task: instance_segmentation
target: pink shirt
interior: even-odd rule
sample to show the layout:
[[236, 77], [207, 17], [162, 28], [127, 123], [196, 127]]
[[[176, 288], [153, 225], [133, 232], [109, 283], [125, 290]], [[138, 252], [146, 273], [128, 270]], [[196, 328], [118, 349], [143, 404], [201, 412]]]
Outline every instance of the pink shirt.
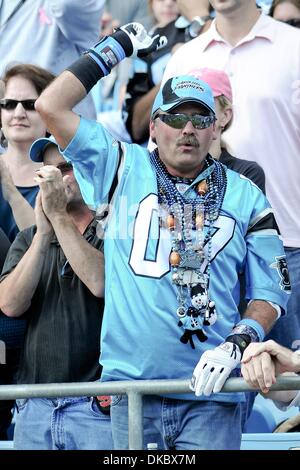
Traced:
[[237, 157], [257, 161], [263, 168], [266, 175], [267, 195], [274, 210], [285, 246], [300, 247], [300, 74], [300, 30], [286, 25], [262, 14], [251, 31], [234, 47], [229, 44], [218, 34], [214, 22], [208, 31], [180, 48], [171, 59], [165, 71], [163, 82], [170, 77], [186, 73], [196, 67], [206, 67], [224, 70], [229, 75], [233, 91], [234, 118], [231, 126], [223, 135], [228, 151]]

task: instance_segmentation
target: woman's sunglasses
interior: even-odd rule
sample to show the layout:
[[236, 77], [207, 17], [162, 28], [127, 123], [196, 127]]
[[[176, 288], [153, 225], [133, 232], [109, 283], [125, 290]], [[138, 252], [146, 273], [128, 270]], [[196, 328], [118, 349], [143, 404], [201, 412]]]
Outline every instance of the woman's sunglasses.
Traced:
[[11, 99], [1, 99], [0, 102], [0, 108], [5, 110], [10, 111], [15, 109], [20, 102], [26, 111], [35, 111], [35, 105], [36, 99], [17, 100]]
[[294, 27], [300, 28], [300, 18], [292, 18], [284, 21], [285, 23], [290, 25]]
[[158, 118], [163, 122], [169, 126], [176, 129], [183, 129], [189, 121], [191, 122], [195, 129], [205, 129], [211, 126], [215, 120], [215, 116], [212, 115], [206, 116], [196, 114], [192, 115], [182, 114], [159, 114], [155, 116], [155, 119]]

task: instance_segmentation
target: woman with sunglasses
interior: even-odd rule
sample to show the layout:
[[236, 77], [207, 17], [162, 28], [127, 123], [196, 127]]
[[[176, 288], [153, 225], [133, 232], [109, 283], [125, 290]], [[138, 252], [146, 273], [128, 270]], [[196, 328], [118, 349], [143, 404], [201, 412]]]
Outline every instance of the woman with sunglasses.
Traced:
[[[46, 135], [46, 128], [40, 116], [35, 110], [34, 105], [35, 101], [41, 93], [55, 76], [46, 70], [36, 66], [27, 64], [20, 64], [7, 69], [2, 78], [4, 87], [3, 97], [0, 101], [0, 109], [1, 145], [4, 149], [4, 153], [0, 157], [0, 227], [12, 242], [19, 231], [35, 223], [33, 208], [39, 187], [35, 181], [36, 171], [42, 164], [33, 162], [29, 157], [29, 148], [35, 140]], [[23, 341], [26, 323], [21, 319], [7, 319], [0, 310], [0, 340], [6, 343], [6, 364], [1, 365], [1, 384], [8, 384], [12, 383], [19, 364], [19, 356]], [[1, 439], [5, 439], [5, 435], [11, 420], [12, 401], [1, 401], [0, 406], [0, 421]]]
[[40, 116], [35, 110], [34, 103], [40, 94], [53, 79], [54, 75], [46, 70], [30, 64], [19, 64], [8, 69], [2, 78], [4, 86], [4, 94], [0, 102], [1, 145], [5, 150], [0, 159], [0, 226], [12, 242], [18, 231], [34, 224], [34, 214], [32, 209], [39, 188], [34, 181], [35, 172], [40, 166], [29, 159], [28, 152], [31, 145], [35, 140], [46, 135], [46, 128]]

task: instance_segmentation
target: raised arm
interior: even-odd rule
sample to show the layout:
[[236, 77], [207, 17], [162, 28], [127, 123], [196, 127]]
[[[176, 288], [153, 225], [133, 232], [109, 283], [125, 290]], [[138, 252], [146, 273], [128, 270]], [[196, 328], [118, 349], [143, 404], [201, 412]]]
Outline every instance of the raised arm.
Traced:
[[83, 99], [86, 95], [86, 90], [78, 78], [72, 73], [68, 71], [64, 71], [39, 97], [36, 102], [35, 106], [45, 123], [48, 129], [55, 137], [57, 142], [61, 148], [65, 148], [72, 139], [79, 124], [80, 118], [77, 114], [72, 111], [73, 107]]
[[93, 214], [85, 205], [78, 208], [85, 213], [82, 227], [76, 227], [71, 217], [67, 211], [67, 199], [65, 191], [65, 185], [75, 186], [69, 176], [62, 177], [61, 172], [53, 166], [43, 166], [37, 173], [37, 177], [40, 187], [43, 210], [51, 224], [62, 249], [70, 265], [75, 273], [79, 278], [88, 288], [94, 296], [103, 297], [104, 293], [104, 260], [102, 252], [90, 244], [82, 235], [86, 227], [93, 218]]
[[211, 23], [210, 11], [210, 7], [209, 0], [177, 0], [177, 3], [180, 13], [191, 22], [190, 29], [190, 33], [192, 38], [194, 38], [208, 29]]
[[142, 57], [155, 50], [165, 44], [165, 41], [160, 41], [159, 36], [149, 37], [143, 26], [136, 23], [131, 23], [122, 27], [110, 36], [104, 38], [73, 64], [56, 79], [40, 96], [36, 103], [36, 108], [40, 113], [51, 133], [55, 136], [56, 140], [61, 148], [65, 148], [69, 143], [74, 135], [79, 124], [79, 116], [72, 112], [73, 107], [84, 98], [84, 97], [101, 78], [110, 73], [111, 69], [125, 57]]

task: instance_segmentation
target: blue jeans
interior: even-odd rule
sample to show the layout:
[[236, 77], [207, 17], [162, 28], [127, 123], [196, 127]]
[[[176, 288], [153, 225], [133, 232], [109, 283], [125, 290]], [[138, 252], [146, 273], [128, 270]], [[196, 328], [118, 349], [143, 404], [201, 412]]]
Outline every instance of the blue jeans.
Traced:
[[290, 297], [288, 304], [286, 315], [280, 318], [270, 332], [266, 339], [272, 339], [286, 347], [294, 350], [300, 348], [300, 248], [285, 248], [286, 255], [289, 272], [292, 291]]
[[18, 450], [113, 450], [110, 416], [102, 413], [98, 408], [95, 399], [86, 397], [78, 398], [71, 398], [48, 399], [29, 399], [17, 400], [17, 409], [16, 422], [14, 436], [14, 448]]
[[[181, 400], [165, 398], [158, 396], [143, 396], [144, 420], [144, 448], [147, 449], [147, 443], [157, 443], [159, 449], [192, 450], [239, 449], [241, 441], [241, 405], [211, 401]], [[123, 450], [128, 448], [128, 400], [125, 394], [112, 397], [111, 413], [114, 448]]]

